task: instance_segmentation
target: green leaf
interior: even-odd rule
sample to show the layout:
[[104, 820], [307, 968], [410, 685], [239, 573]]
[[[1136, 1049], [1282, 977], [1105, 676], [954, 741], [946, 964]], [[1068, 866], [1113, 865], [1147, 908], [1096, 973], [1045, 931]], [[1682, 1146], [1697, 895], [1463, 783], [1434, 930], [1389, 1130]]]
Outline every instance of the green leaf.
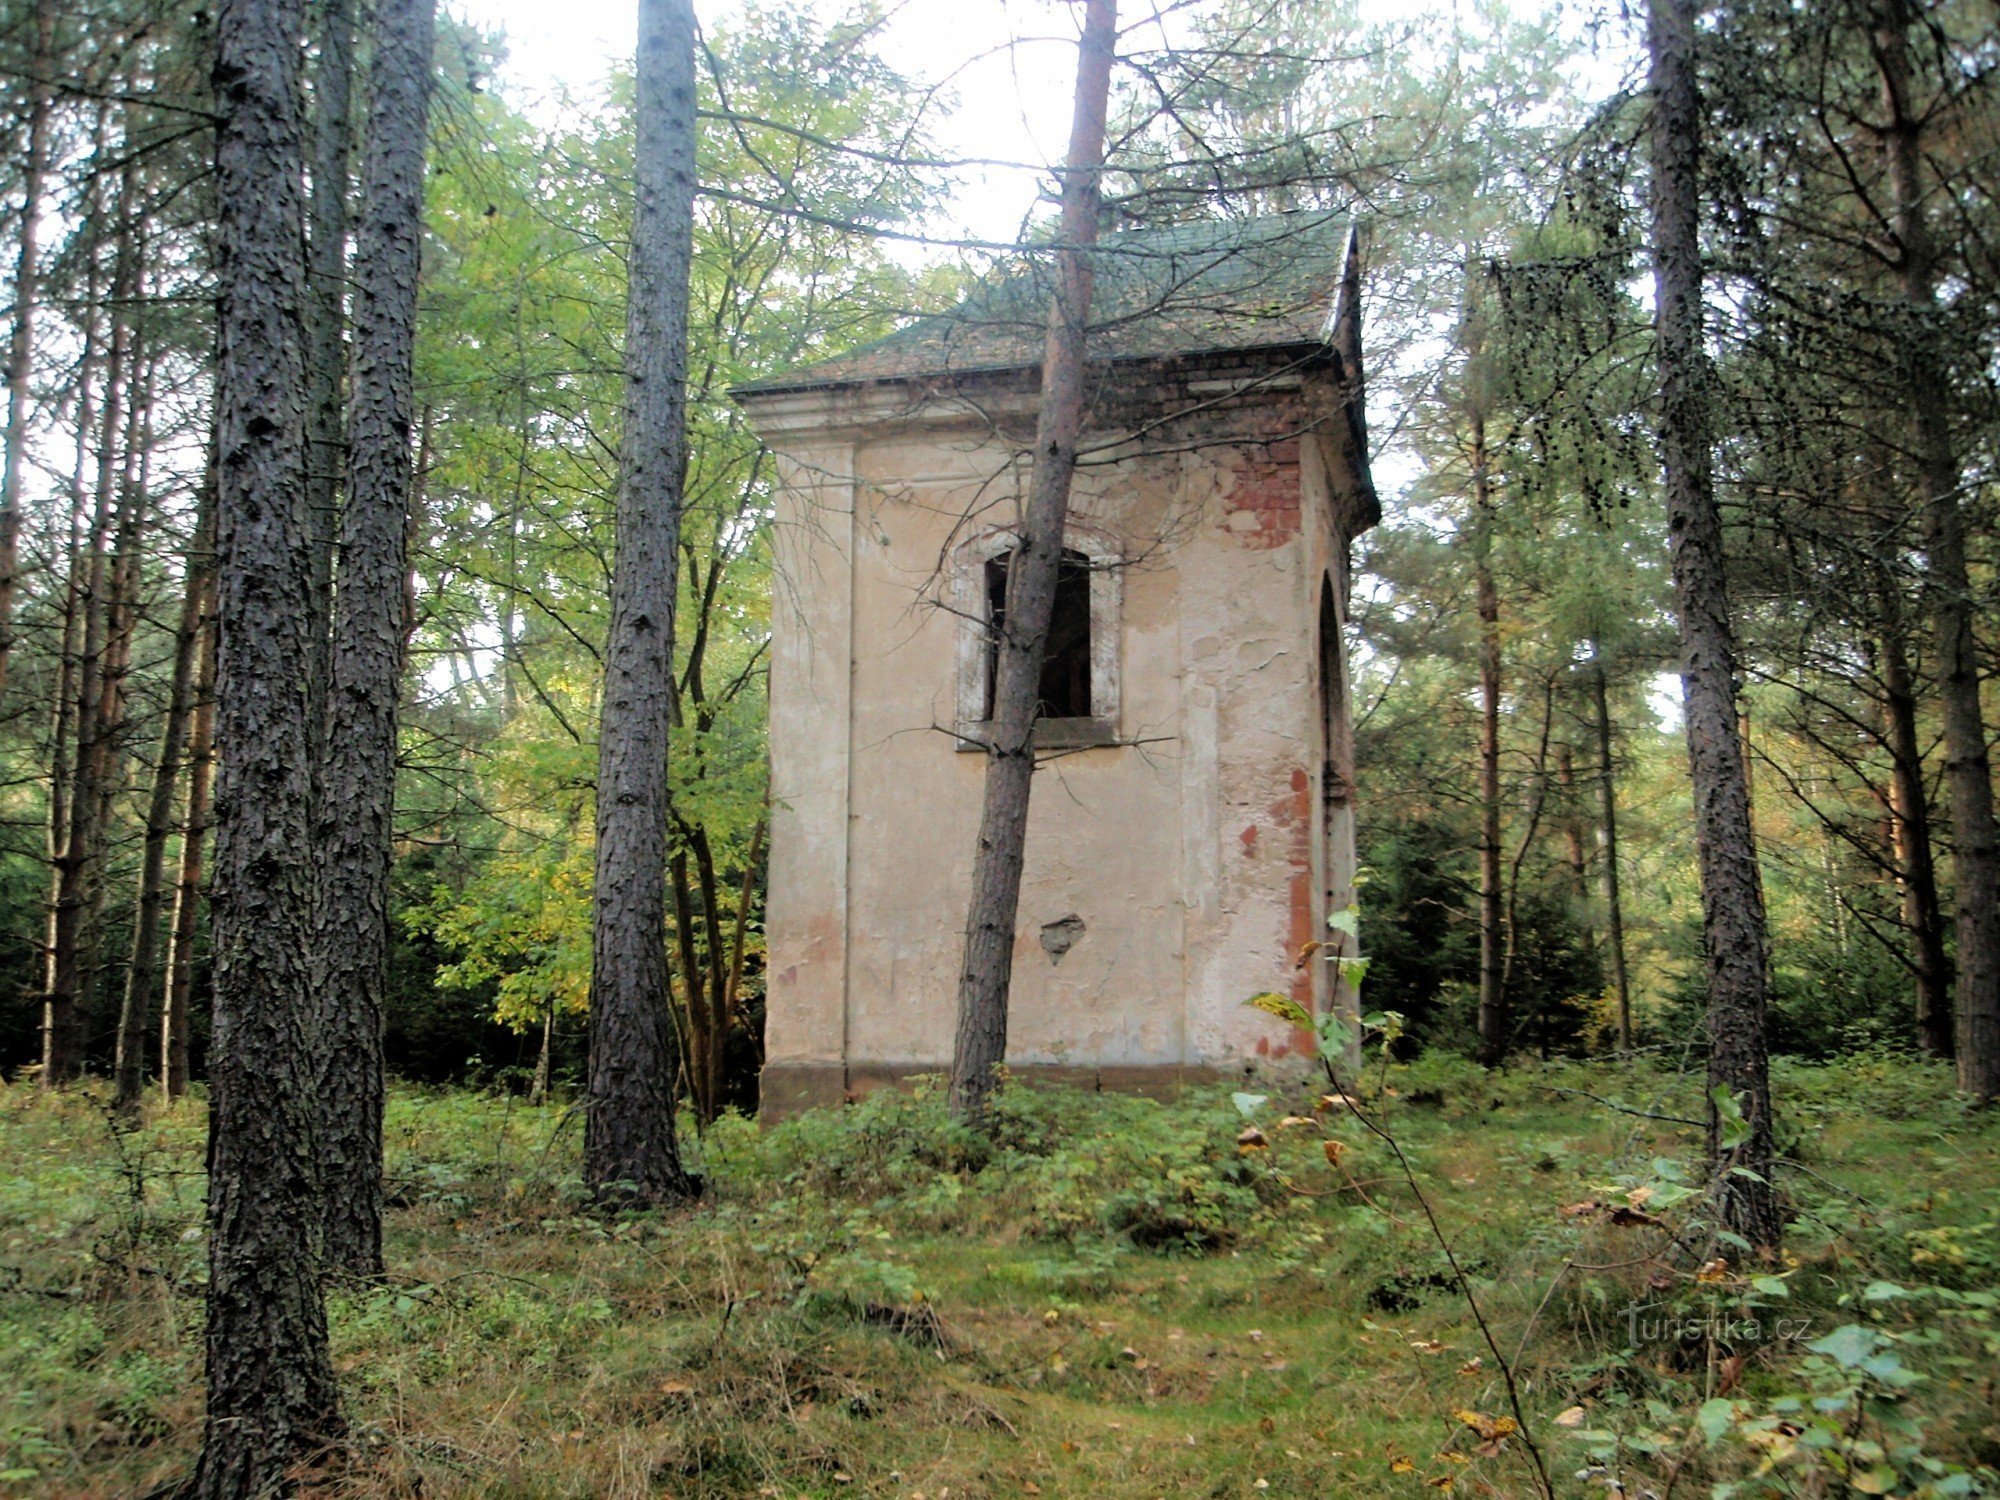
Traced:
[[1873, 1356], [1882, 1343], [1882, 1337], [1877, 1331], [1860, 1325], [1848, 1324], [1806, 1345], [1810, 1351], [1828, 1356], [1845, 1368], [1858, 1368]]
[[1758, 1275], [1750, 1278], [1751, 1288], [1761, 1295], [1789, 1299], [1789, 1285], [1782, 1277], [1767, 1275]]
[[1260, 992], [1244, 1002], [1247, 1007], [1255, 1008], [1293, 1025], [1310, 1030], [1314, 1024], [1312, 1016], [1296, 999], [1278, 992]]
[[1907, 1297], [1911, 1295], [1907, 1289], [1897, 1284], [1881, 1280], [1870, 1282], [1863, 1292], [1863, 1300], [1872, 1303], [1880, 1303]]
[[1231, 1097], [1236, 1109], [1246, 1118], [1253, 1117], [1268, 1100], [1268, 1096], [1243, 1092], [1234, 1092]]
[[1713, 1443], [1723, 1436], [1734, 1424], [1737, 1414], [1736, 1403], [1730, 1399], [1717, 1397], [1704, 1401], [1697, 1413], [1696, 1423], [1708, 1442]]
[[1327, 922], [1329, 929], [1358, 937], [1359, 925], [1359, 907], [1351, 905], [1328, 913]]
[[1723, 1150], [1735, 1150], [1748, 1143], [1753, 1133], [1752, 1128], [1744, 1114], [1740, 1098], [1725, 1087], [1718, 1086], [1711, 1095], [1719, 1124], [1719, 1144]]

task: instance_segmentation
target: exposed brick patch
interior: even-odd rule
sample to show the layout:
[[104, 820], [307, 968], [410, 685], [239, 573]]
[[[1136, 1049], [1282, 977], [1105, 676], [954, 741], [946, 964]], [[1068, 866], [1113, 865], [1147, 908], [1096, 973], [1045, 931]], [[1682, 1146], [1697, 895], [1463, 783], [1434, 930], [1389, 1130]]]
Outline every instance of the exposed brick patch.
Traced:
[[[1266, 823], [1283, 850], [1287, 880], [1288, 912], [1286, 950], [1280, 959], [1290, 971], [1289, 990], [1291, 997], [1310, 1012], [1314, 1004], [1311, 959], [1302, 964], [1295, 962], [1305, 945], [1315, 938], [1311, 834], [1312, 780], [1303, 768], [1293, 768], [1288, 792], [1268, 806]], [[1287, 1040], [1258, 1042], [1258, 1055], [1279, 1057], [1294, 1053], [1311, 1055], [1316, 1045], [1311, 1032], [1295, 1027]], [[1259, 826], [1253, 825], [1240, 835], [1247, 856], [1253, 854]]]
[[1298, 438], [1285, 438], [1247, 449], [1224, 501], [1224, 527], [1239, 544], [1254, 550], [1269, 550], [1283, 545], [1300, 534], [1302, 504]]

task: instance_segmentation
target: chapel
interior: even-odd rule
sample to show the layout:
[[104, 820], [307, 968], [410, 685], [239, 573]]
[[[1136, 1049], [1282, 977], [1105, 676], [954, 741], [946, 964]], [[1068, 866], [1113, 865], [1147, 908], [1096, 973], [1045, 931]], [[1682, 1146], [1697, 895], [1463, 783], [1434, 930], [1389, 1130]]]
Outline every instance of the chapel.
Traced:
[[[1337, 959], [1356, 956], [1343, 914], [1354, 903], [1354, 780], [1345, 638], [1351, 543], [1380, 517], [1366, 452], [1357, 236], [1323, 213], [1105, 232], [1094, 255], [1090, 400], [1043, 678], [1035, 776], [1010, 1004], [1009, 1070], [1098, 1088], [1169, 1092], [1188, 1082], [1294, 1064], [1310, 1040], [1244, 1000], [1280, 990], [1317, 1012], [1350, 1005]], [[948, 1068], [991, 696], [994, 621], [1028, 481], [1052, 271], [1045, 257], [1023, 257], [979, 283], [961, 305], [857, 350], [732, 393], [777, 461], [770, 681], [771, 827], [764, 1111], [778, 1115]]]

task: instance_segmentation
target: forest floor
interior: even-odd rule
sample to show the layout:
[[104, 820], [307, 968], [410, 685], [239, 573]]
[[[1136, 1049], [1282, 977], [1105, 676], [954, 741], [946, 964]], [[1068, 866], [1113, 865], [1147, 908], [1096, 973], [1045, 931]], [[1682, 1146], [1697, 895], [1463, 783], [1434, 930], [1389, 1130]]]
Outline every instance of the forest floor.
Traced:
[[[347, 1496], [1077, 1496], [1537, 1495], [1537, 1455], [1555, 1494], [1922, 1495], [1989, 1494], [2000, 1459], [2000, 1122], [1966, 1113], [1941, 1069], [1879, 1059], [1776, 1070], [1792, 1224], [1785, 1259], [1760, 1265], [1700, 1229], [1699, 1129], [1649, 1115], [1700, 1116], [1700, 1083], [1652, 1068], [1529, 1064], [1493, 1078], [1448, 1061], [1392, 1068], [1357, 1089], [1357, 1102], [1403, 1149], [1413, 1174], [1341, 1104], [1203, 1094], [1177, 1104], [1011, 1089], [992, 1146], [959, 1135], [933, 1096], [885, 1096], [767, 1130], [731, 1119], [693, 1143], [710, 1188], [699, 1208], [606, 1221], [586, 1211], [573, 1112], [468, 1092], [396, 1091], [389, 1116], [389, 1278], [336, 1291], [330, 1313], [350, 1440], [311, 1477], [310, 1493]], [[19, 1085], [0, 1093], [0, 1494], [141, 1495], [189, 1469], [200, 1427], [202, 1117], [196, 1101], [122, 1129], [89, 1093], [52, 1102]], [[1483, 1336], [1417, 1198], [1430, 1202], [1493, 1334]]]

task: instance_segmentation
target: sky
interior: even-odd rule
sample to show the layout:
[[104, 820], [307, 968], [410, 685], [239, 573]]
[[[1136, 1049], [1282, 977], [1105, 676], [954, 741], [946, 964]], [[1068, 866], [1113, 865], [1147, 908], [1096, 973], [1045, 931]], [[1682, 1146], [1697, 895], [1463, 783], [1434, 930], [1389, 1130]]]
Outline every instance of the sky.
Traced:
[[[1011, 242], [1038, 198], [1037, 172], [1060, 158], [1066, 143], [1076, 56], [1073, 6], [1047, 0], [892, 0], [892, 14], [879, 45], [885, 62], [922, 83], [950, 82], [959, 107], [936, 122], [943, 154], [1021, 164], [1018, 169], [988, 168], [967, 174], [954, 204], [958, 221], [951, 227], [977, 238]], [[481, 27], [506, 31], [511, 55], [500, 75], [512, 98], [543, 109], [560, 86], [585, 96], [600, 86], [610, 67], [632, 56], [636, 0], [457, 0], [456, 11]], [[702, 25], [725, 24], [742, 9], [737, 0], [695, 0]], [[1151, 14], [1156, 0], [1127, 0], [1125, 27]], [[839, 11], [838, 0], [826, 0], [817, 8]]]

